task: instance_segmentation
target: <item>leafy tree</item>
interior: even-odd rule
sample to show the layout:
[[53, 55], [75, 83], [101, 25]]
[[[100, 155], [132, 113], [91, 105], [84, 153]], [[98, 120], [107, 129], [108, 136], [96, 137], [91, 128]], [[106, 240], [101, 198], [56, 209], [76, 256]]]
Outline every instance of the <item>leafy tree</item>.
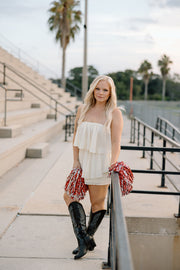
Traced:
[[152, 70], [152, 66], [151, 63], [146, 60], [144, 60], [141, 64], [138, 70], [138, 74], [139, 73], [143, 76], [143, 80], [145, 85], [145, 88], [144, 99], [147, 100], [148, 92], [148, 86], [149, 80], [152, 75], [152, 72], [149, 72]]
[[168, 74], [170, 70], [169, 65], [173, 63], [168, 56], [164, 54], [161, 58], [162, 59], [158, 60], [158, 65], [160, 68], [161, 73], [163, 82], [162, 93], [162, 100], [166, 99], [165, 98], [166, 86], [166, 82]]
[[[69, 71], [69, 75], [67, 79], [70, 82], [75, 86], [76, 86], [81, 89], [82, 87], [82, 75], [83, 67], [76, 67], [74, 68]], [[98, 76], [99, 73], [97, 69], [91, 65], [89, 65], [88, 68], [88, 88], [90, 84], [93, 80], [94, 80], [94, 78]]]
[[52, 7], [48, 10], [50, 14], [50, 16], [48, 20], [48, 23], [50, 31], [54, 31], [55, 33], [55, 38], [56, 42], [60, 42], [60, 46], [61, 46], [63, 51], [62, 60], [62, 70], [61, 83], [63, 88], [65, 89], [66, 84], [65, 73], [65, 61], [66, 49], [71, 39], [75, 40], [75, 35], [80, 29], [79, 24], [80, 26], [81, 20], [81, 11], [79, 10], [74, 9], [79, 6], [80, 1], [72, 0], [58, 0], [60, 1], [55, 1], [51, 3]]
[[141, 87], [141, 83], [139, 79], [138, 81], [137, 74], [137, 72], [133, 70], [129, 70], [129, 69], [123, 72], [121, 71], [116, 72], [107, 74], [109, 76], [113, 78], [116, 88], [117, 98], [121, 100], [125, 100], [129, 99], [130, 80], [131, 77], [133, 77], [133, 99], [137, 99], [138, 97], [140, 98]]

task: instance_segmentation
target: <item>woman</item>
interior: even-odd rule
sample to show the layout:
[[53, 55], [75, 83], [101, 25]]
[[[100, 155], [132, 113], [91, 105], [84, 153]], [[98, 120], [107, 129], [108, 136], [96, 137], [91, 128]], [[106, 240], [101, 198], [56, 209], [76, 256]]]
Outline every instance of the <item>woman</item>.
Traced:
[[110, 177], [108, 173], [108, 167], [116, 162], [119, 156], [120, 150], [120, 143], [123, 124], [122, 114], [117, 107], [117, 101], [114, 82], [110, 77], [102, 75], [97, 77], [91, 84], [89, 90], [86, 95], [84, 103], [78, 109], [75, 121], [75, 128], [73, 140], [73, 153], [74, 161], [73, 168], [82, 168], [85, 183], [88, 187], [91, 205], [91, 210], [88, 227], [86, 227], [86, 216], [82, 204], [77, 201], [72, 200], [65, 192], [64, 199], [68, 207], [72, 221], [73, 227], [78, 243], [78, 247], [73, 252], [75, 255], [74, 259], [78, 259], [85, 255], [88, 250], [93, 250], [96, 245], [93, 236], [101, 222], [105, 214], [105, 200], [110, 182]]

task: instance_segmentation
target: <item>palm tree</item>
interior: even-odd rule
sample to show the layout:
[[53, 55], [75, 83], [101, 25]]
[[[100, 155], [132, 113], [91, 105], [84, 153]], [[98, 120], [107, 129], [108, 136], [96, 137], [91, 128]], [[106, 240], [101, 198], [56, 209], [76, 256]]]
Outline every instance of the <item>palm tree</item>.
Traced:
[[72, 0], [58, 0], [60, 1], [55, 1], [51, 3], [52, 7], [48, 10], [50, 14], [50, 16], [48, 20], [48, 23], [50, 31], [55, 31], [56, 35], [55, 38], [56, 42], [60, 42], [60, 47], [61, 45], [63, 51], [62, 58], [62, 69], [61, 84], [64, 89], [65, 89], [66, 84], [65, 71], [65, 63], [66, 49], [71, 39], [74, 40], [75, 38], [76, 33], [80, 30], [79, 24], [81, 23], [81, 11], [79, 10], [75, 10], [76, 7], [79, 6], [80, 1]]
[[147, 60], [144, 60], [141, 64], [138, 70], [138, 74], [139, 73], [143, 76], [143, 80], [145, 85], [145, 88], [144, 99], [147, 100], [148, 92], [148, 86], [149, 80], [152, 75], [152, 70], [151, 72], [149, 71], [153, 69], [152, 68], [151, 62], [150, 64]]
[[162, 59], [158, 60], [158, 65], [160, 68], [161, 73], [163, 82], [162, 93], [162, 100], [164, 101], [165, 98], [166, 84], [167, 77], [170, 70], [169, 65], [173, 63], [168, 56], [164, 54], [161, 58]]

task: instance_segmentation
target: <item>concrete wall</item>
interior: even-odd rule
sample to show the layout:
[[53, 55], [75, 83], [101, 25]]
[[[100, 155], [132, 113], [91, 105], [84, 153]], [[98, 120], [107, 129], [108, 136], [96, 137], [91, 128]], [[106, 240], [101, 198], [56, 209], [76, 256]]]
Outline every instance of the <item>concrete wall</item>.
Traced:
[[156, 218], [126, 217], [128, 229], [130, 244], [131, 248], [134, 266], [135, 270], [180, 270], [180, 220], [173, 218]]

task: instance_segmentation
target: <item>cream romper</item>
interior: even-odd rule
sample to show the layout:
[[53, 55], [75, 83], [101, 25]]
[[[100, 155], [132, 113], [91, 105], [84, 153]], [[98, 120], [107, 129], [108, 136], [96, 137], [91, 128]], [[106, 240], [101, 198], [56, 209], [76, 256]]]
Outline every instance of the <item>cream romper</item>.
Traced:
[[111, 156], [111, 135], [110, 128], [108, 128], [104, 125], [99, 123], [91, 122], [84, 121], [78, 126], [74, 142], [74, 146], [79, 147], [79, 160], [83, 171], [82, 178], [84, 176], [85, 184], [90, 185], [103, 185], [110, 184], [110, 178], [108, 174], [108, 167], [110, 166]]

